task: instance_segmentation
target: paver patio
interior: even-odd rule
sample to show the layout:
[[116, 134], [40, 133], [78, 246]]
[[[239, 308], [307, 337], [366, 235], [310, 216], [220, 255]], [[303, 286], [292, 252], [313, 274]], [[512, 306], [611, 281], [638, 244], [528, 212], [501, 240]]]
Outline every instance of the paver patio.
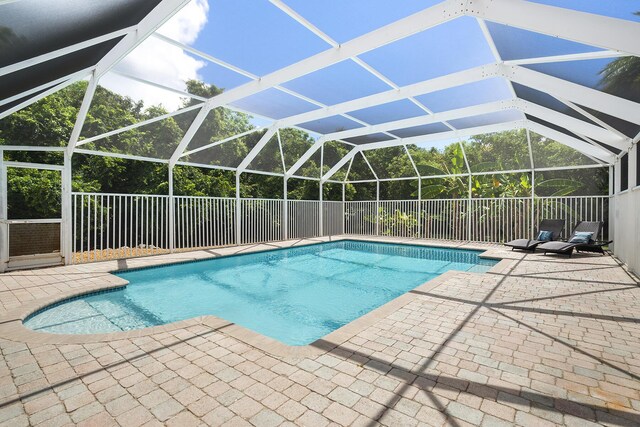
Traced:
[[141, 332], [125, 333], [95, 340], [74, 337], [24, 333], [16, 314], [70, 292], [120, 283], [107, 271], [313, 241], [285, 242], [19, 272], [0, 274], [0, 425], [171, 425], [178, 426], [201, 425], [313, 426], [336, 425], [536, 425], [640, 425], [640, 283], [610, 256], [575, 255], [571, 258], [524, 254], [484, 245], [490, 255], [508, 259], [488, 274], [450, 272], [407, 294], [387, 308], [372, 313], [332, 341], [315, 343], [313, 351], [288, 353], [271, 342], [245, 339], [241, 328], [200, 319]]

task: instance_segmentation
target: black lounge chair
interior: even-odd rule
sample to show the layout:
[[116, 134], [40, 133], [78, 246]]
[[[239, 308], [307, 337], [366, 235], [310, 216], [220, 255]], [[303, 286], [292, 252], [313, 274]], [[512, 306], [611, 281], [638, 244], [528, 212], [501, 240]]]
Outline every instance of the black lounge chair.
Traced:
[[[563, 254], [571, 256], [574, 249], [581, 251], [598, 252], [604, 254], [603, 246], [604, 246], [612, 242], [600, 242], [597, 240], [601, 232], [603, 225], [602, 221], [580, 221], [575, 227], [570, 238], [566, 242], [560, 241], [549, 242], [539, 245], [537, 249], [543, 251], [545, 255], [549, 253]], [[575, 237], [577, 232], [589, 232], [593, 233], [590, 241], [586, 243], [571, 243], [571, 240]]]
[[[542, 231], [551, 231], [552, 235], [551, 240], [558, 240], [565, 226], [565, 221], [560, 219], [543, 219], [540, 223], [537, 231], [536, 236]], [[535, 251], [537, 246], [548, 241], [544, 241], [527, 239], [517, 239], [503, 244], [512, 248], [513, 251], [515, 249], [529, 251]]]

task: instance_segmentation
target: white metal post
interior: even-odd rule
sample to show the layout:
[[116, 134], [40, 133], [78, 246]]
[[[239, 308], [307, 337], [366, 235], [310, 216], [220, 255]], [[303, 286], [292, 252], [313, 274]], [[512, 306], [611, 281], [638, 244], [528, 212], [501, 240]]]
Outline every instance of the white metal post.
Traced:
[[72, 257], [73, 233], [72, 213], [73, 209], [72, 204], [72, 157], [70, 151], [64, 151], [64, 164], [61, 179], [62, 177], [62, 196], [61, 205], [62, 209], [61, 240], [61, 251], [64, 259], [64, 263], [68, 265], [73, 263]]
[[283, 185], [283, 223], [282, 227], [283, 231], [283, 239], [286, 240], [288, 239], [288, 178], [284, 176]]
[[[320, 178], [319, 185], [319, 210], [318, 214], [319, 228], [318, 227], [319, 232], [319, 236], [323, 236], [323, 182]], [[321, 176], [324, 169], [324, 142], [321, 147], [320, 171]]]
[[471, 242], [472, 232], [472, 213], [471, 215], [472, 209], [472, 175], [473, 174], [469, 173], [468, 180], [468, 198], [467, 221], [467, 240]]
[[535, 177], [535, 170], [532, 169], [531, 172], [531, 205], [530, 209], [531, 211], [530, 215], [531, 221], [531, 238], [534, 239], [536, 238], [535, 233]]
[[379, 210], [380, 188], [380, 181], [376, 179], [376, 235], [379, 235], [379, 220], [380, 214]]
[[345, 223], [346, 219], [345, 216], [346, 190], [346, 185], [344, 181], [342, 184], [342, 234], [346, 233], [345, 232]]
[[236, 207], [235, 211], [236, 215], [235, 234], [236, 238], [236, 245], [241, 244], [241, 210], [240, 187], [240, 177], [241, 173], [236, 171]]
[[531, 184], [532, 182], [531, 191], [530, 221], [531, 223], [530, 227], [531, 229], [531, 238], [535, 240], [535, 223], [534, 225], [535, 217], [535, 166], [530, 133], [529, 129], [526, 129], [526, 133], [528, 150], [530, 162], [531, 170]]
[[[615, 228], [616, 226], [615, 219], [616, 214], [615, 209], [616, 209], [615, 202], [616, 204], [615, 195], [615, 169], [612, 164], [609, 168], [609, 213], [608, 217], [609, 225], [608, 233], [609, 235], [609, 239], [617, 240], [615, 238]], [[616, 250], [613, 243], [609, 245], [609, 246], [612, 251]]]
[[417, 237], [421, 239], [422, 225], [421, 211], [422, 203], [422, 179], [420, 176], [418, 179], [418, 194], [417, 215]]
[[6, 271], [9, 258], [9, 246], [8, 225], [5, 221], [8, 219], [7, 196], [7, 172], [4, 163], [4, 151], [0, 148], [0, 272]]
[[168, 212], [167, 216], [168, 220], [168, 244], [170, 253], [173, 253], [175, 249], [175, 208], [174, 189], [173, 170], [174, 166], [170, 164], [169, 166], [168, 175], [169, 192], [168, 193], [169, 197], [168, 204]]
[[319, 220], [319, 236], [323, 236], [323, 182], [321, 179], [319, 182], [319, 216], [318, 214]]

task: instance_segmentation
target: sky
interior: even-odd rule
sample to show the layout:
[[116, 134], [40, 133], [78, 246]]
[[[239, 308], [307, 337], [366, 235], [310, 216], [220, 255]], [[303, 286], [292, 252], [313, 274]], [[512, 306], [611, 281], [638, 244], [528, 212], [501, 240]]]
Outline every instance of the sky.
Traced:
[[[327, 49], [331, 46], [266, 0], [193, 0], [158, 30], [161, 34], [205, 52], [257, 76], [262, 76]], [[470, 17], [462, 17], [363, 54], [361, 58], [400, 86], [489, 63], [495, 60], [476, 20]], [[391, 2], [387, 0], [284, 0], [287, 4], [337, 42], [342, 43], [438, 3], [438, 0], [406, 0]], [[185, 52], [154, 37], [150, 37], [119, 64], [115, 69], [184, 91], [186, 79], [199, 79], [229, 90], [251, 80], [247, 77]], [[283, 84], [286, 88], [329, 105], [392, 89], [389, 85], [374, 77], [354, 63], [347, 60]], [[587, 52], [599, 50], [593, 47], [489, 22], [489, 28], [501, 56], [505, 59]], [[432, 111], [441, 111], [512, 97], [508, 86], [501, 79], [491, 79], [478, 83], [416, 97]], [[237, 107], [275, 118], [299, 114], [319, 107], [273, 89], [235, 103]], [[102, 79], [101, 84], [122, 94], [144, 100], [146, 105], [163, 104], [170, 112], [179, 108], [182, 96], [111, 74]], [[534, 0], [538, 2], [555, 5], [565, 3], [578, 9], [636, 21], [629, 0], [614, 0], [605, 3], [614, 7], [604, 8], [600, 0]], [[417, 116], [414, 105], [388, 105], [394, 120]], [[376, 110], [356, 112], [364, 119], [380, 122], [384, 107]], [[581, 69], [581, 81], [593, 84], [597, 70], [593, 67]], [[550, 64], [544, 67], [557, 73], [572, 75], [576, 68], [564, 63], [560, 68]]]
[[[120, 63], [115, 69], [132, 75], [150, 80], [174, 88], [184, 90], [186, 80], [200, 78], [200, 70], [207, 65], [205, 61], [187, 54], [180, 48], [170, 45], [154, 37], [149, 37]], [[196, 40], [207, 22], [209, 7], [208, 0], [192, 0], [160, 29], [161, 33], [184, 44], [192, 45]], [[121, 94], [145, 101], [145, 105], [152, 105], [161, 104], [170, 111], [174, 111], [179, 108], [181, 96], [155, 87], [129, 80], [113, 74], [107, 74], [100, 82], [100, 84]]]

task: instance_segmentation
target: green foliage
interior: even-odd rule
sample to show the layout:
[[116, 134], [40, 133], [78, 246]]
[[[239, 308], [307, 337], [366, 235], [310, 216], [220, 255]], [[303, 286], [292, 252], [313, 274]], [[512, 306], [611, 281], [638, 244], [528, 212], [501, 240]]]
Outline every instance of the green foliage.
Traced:
[[[463, 143], [453, 142], [441, 149], [407, 146], [414, 164], [400, 147], [366, 151], [366, 159], [360, 154], [340, 169], [331, 179], [343, 180], [350, 165], [348, 180], [353, 181], [373, 179], [372, 167], [379, 178], [414, 177], [416, 168], [423, 177], [422, 185], [422, 198], [467, 198], [469, 185], [467, 160], [473, 172], [510, 169], [530, 169], [526, 132], [519, 130], [477, 136]], [[87, 82], [78, 82], [0, 121], [0, 145], [65, 146], [70, 136]], [[166, 164], [78, 154], [73, 157], [73, 191], [164, 194], [168, 191]], [[198, 112], [190, 111], [86, 144], [82, 148], [166, 159], [172, 154]], [[60, 176], [58, 172], [28, 170], [12, 171], [9, 180], [12, 214], [25, 217], [59, 215]], [[83, 138], [97, 135], [166, 114], [166, 110], [160, 106], [147, 106], [140, 102], [98, 86], [82, 131]], [[555, 172], [536, 172], [536, 192], [540, 195], [596, 194], [605, 193], [608, 185], [606, 169], [576, 169], [565, 175]], [[175, 195], [235, 196], [235, 174], [231, 171], [182, 166], [174, 168]], [[315, 141], [304, 130], [280, 129], [283, 159], [275, 136], [248, 169], [280, 172], [293, 166]], [[217, 107], [210, 112], [186, 149], [191, 150], [252, 129], [249, 115]], [[528, 196], [531, 192], [530, 173], [475, 175], [471, 183], [473, 197], [501, 197]], [[265, 132], [259, 131], [182, 158], [198, 163], [231, 167], [237, 166]], [[296, 176], [318, 178], [334, 166], [353, 147], [337, 141], [329, 141], [296, 171]], [[550, 166], [585, 163], [585, 157], [563, 145], [531, 133], [534, 156], [543, 159]], [[241, 197], [283, 197], [283, 178], [248, 172], [242, 175]], [[418, 180], [380, 182], [380, 198], [386, 200], [415, 198], [418, 194]], [[318, 181], [293, 178], [288, 181], [289, 199], [318, 199]], [[7, 160], [61, 164], [60, 153], [6, 152]], [[370, 200], [376, 197], [376, 183], [348, 184], [344, 185], [346, 200]], [[210, 97], [222, 93], [220, 88], [197, 81], [189, 81], [186, 88], [190, 93]], [[342, 184], [325, 183], [322, 196], [327, 200], [342, 200]], [[620, 62], [607, 71], [607, 78], [613, 82], [622, 70], [637, 65]], [[393, 216], [387, 218], [395, 226], [410, 219]], [[183, 101], [184, 108], [199, 102], [190, 98]]]
[[61, 213], [61, 179], [60, 172], [56, 171], [43, 170], [36, 174], [27, 169], [10, 168], [7, 173], [7, 180], [8, 214], [10, 219], [36, 219], [60, 217]]

